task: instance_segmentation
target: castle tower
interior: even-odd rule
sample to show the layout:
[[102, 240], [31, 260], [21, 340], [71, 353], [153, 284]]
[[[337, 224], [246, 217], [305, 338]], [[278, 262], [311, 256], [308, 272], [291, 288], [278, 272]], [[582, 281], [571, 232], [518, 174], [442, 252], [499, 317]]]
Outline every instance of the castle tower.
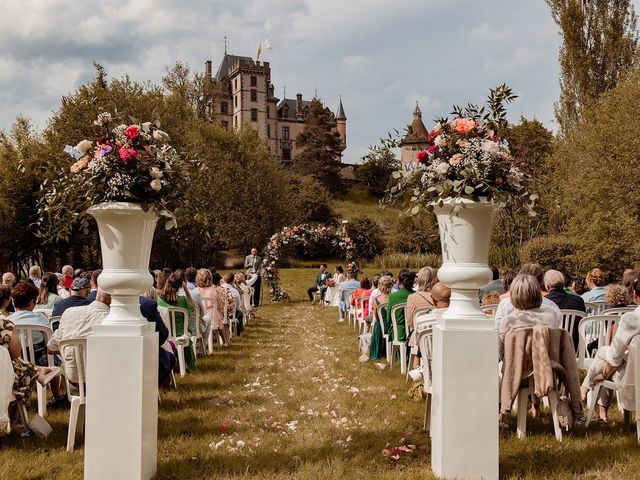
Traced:
[[342, 142], [342, 146], [346, 148], [346, 123], [347, 119], [344, 110], [342, 102], [340, 96], [339, 106], [335, 117], [337, 130], [340, 135]]
[[410, 164], [415, 162], [417, 154], [428, 147], [428, 132], [422, 120], [422, 114], [417, 101], [416, 106], [413, 112], [413, 120], [410, 126], [408, 126], [408, 132], [402, 140], [400, 144], [401, 154], [401, 168], [405, 169], [409, 167]]

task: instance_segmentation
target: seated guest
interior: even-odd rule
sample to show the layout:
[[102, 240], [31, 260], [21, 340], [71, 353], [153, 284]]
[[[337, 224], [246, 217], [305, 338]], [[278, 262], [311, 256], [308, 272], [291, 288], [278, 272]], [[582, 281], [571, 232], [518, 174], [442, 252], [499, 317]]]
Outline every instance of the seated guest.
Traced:
[[327, 289], [325, 292], [325, 302], [331, 306], [338, 306], [339, 298], [338, 293], [341, 283], [345, 281], [344, 269], [341, 265], [337, 265], [333, 276], [325, 282], [327, 285]]
[[432, 287], [431, 294], [432, 298], [435, 305], [435, 309], [445, 309], [449, 307], [450, 300], [451, 294], [451, 289], [447, 285], [442, 282], [438, 282]]
[[64, 288], [69, 291], [74, 278], [74, 271], [72, 266], [70, 265], [66, 265], [62, 267], [61, 272], [64, 277], [65, 282], [64, 284]]
[[492, 272], [492, 280], [486, 285], [479, 289], [479, 297], [482, 301], [485, 295], [494, 294], [499, 297], [501, 295], [505, 292], [504, 284], [500, 277], [499, 271], [496, 267], [492, 266], [490, 268]]
[[175, 355], [162, 347], [169, 336], [169, 332], [160, 315], [158, 310], [156, 301], [143, 296], [139, 296], [140, 306], [140, 310], [142, 315], [147, 321], [155, 324], [155, 330], [159, 335], [159, 357], [158, 384], [168, 389], [170, 381], [170, 374], [176, 362]]
[[[371, 306], [373, 327], [370, 348], [370, 359], [375, 360], [386, 355], [386, 344], [382, 333], [387, 331], [388, 322], [386, 313], [389, 296], [392, 287], [394, 283], [394, 279], [388, 275], [382, 275], [378, 281], [378, 287], [380, 294], [371, 300]], [[380, 324], [380, 317], [383, 321], [383, 325]]]
[[347, 269], [346, 276], [346, 280], [340, 284], [338, 296], [339, 296], [339, 321], [343, 323], [347, 310], [349, 307], [346, 302], [347, 300], [345, 297], [347, 292], [354, 292], [360, 287], [360, 283], [357, 279], [357, 273], [353, 267]]
[[207, 332], [212, 329], [223, 338], [224, 344], [228, 344], [228, 339], [226, 330], [223, 323], [224, 309], [224, 298], [225, 292], [221, 291], [220, 283], [221, 277], [219, 274], [213, 274], [207, 269], [202, 269], [197, 272], [196, 281], [197, 288], [193, 292], [197, 292], [200, 298], [202, 304], [202, 299], [206, 298], [211, 300], [202, 305], [203, 314], [206, 318], [205, 325], [208, 321]]
[[434, 284], [438, 283], [438, 281], [435, 270], [430, 267], [424, 267], [417, 273], [417, 291], [409, 295], [407, 299], [407, 314], [406, 323], [410, 331], [413, 327], [414, 314], [417, 308], [435, 308], [436, 306], [430, 292]]
[[185, 275], [187, 283], [187, 286], [190, 291], [195, 289], [196, 287], [196, 280], [197, 270], [193, 267], [188, 267], [185, 271]]
[[42, 271], [40, 267], [36, 265], [35, 265], [31, 267], [30, 266], [28, 278], [32, 281], [37, 288], [39, 288], [41, 284], [42, 280]]
[[605, 302], [604, 287], [606, 283], [606, 274], [598, 268], [594, 268], [586, 275], [585, 281], [588, 291], [582, 294], [582, 297], [585, 302]]
[[8, 286], [12, 288], [15, 284], [16, 280], [15, 275], [11, 272], [5, 272], [2, 277], [2, 284]]
[[72, 281], [70, 288], [70, 295], [68, 298], [61, 300], [54, 304], [52, 316], [61, 316], [67, 308], [83, 306], [87, 306], [91, 303], [87, 298], [90, 291], [90, 281], [83, 278], [77, 278]]
[[[400, 304], [407, 303], [407, 299], [413, 292], [414, 282], [416, 277], [415, 273], [406, 269], [402, 269], [399, 275], [398, 283], [399, 287], [398, 291], [390, 293], [387, 305], [387, 313], [388, 331], [386, 332], [389, 336], [389, 341], [394, 340], [394, 335], [391, 315], [393, 307]], [[406, 340], [407, 334], [407, 329], [405, 321], [405, 309], [400, 309], [395, 317], [397, 325], [398, 336], [397, 340], [402, 341]]]
[[510, 286], [513, 280], [519, 271], [519, 267], [514, 269], [507, 269], [503, 271], [502, 276], [504, 290], [503, 294], [499, 295], [499, 300], [501, 301], [506, 298], [510, 297], [510, 291], [509, 293]]
[[371, 282], [368, 277], [364, 277], [360, 283], [360, 287], [356, 289], [351, 299], [351, 305], [355, 305], [355, 299], [357, 298], [364, 297], [368, 298], [370, 295], [372, 290], [372, 286]]
[[[606, 379], [619, 383], [623, 376], [627, 365], [628, 347], [632, 339], [640, 333], [640, 306], [633, 311], [623, 314], [619, 320], [610, 346], [603, 346], [598, 349], [596, 356], [588, 371], [581, 388], [581, 393], [584, 402], [588, 391], [594, 387], [596, 383]], [[622, 409], [630, 411], [635, 410], [635, 388], [625, 389], [618, 390], [617, 396], [619, 405]], [[608, 423], [608, 409], [610, 401], [611, 391], [605, 388], [601, 388], [598, 400], [599, 408], [600, 423]], [[640, 300], [640, 275], [636, 273], [633, 278], [627, 280], [632, 287], [629, 293], [633, 302], [637, 304]]]
[[[545, 286], [548, 293], [545, 298], [553, 302], [561, 309], [568, 309], [586, 312], [584, 301], [580, 296], [568, 293], [565, 289], [565, 279], [563, 274], [556, 270], [549, 270], [545, 273], [544, 280]], [[576, 321], [573, 326], [572, 337], [575, 349], [577, 349], [579, 340], [578, 321]]]
[[605, 302], [613, 308], [617, 308], [626, 307], [629, 305], [629, 294], [627, 288], [620, 284], [610, 284], [605, 287]]
[[0, 318], [8, 318], [11, 314], [7, 309], [11, 302], [11, 295], [12, 289], [8, 286], [0, 283]]
[[74, 270], [74, 278], [85, 278], [85, 272], [82, 268], [78, 268]]
[[61, 299], [65, 299], [70, 296], [69, 291], [64, 287], [65, 281], [65, 277], [60, 273], [56, 273], [56, 275], [58, 279], [57, 291], [58, 297], [59, 295]]
[[[509, 297], [502, 299], [496, 309], [494, 317], [496, 328], [498, 331], [502, 330], [500, 326], [502, 319], [514, 311], [516, 308], [510, 299], [512, 286], [511, 284], [509, 291]], [[523, 265], [519, 270], [518, 275], [528, 275], [533, 277], [537, 282], [542, 296], [542, 291], [544, 288], [544, 271], [539, 264], [529, 263]], [[543, 296], [542, 301], [541, 309], [551, 312], [560, 318], [559, 308], [554, 302]]]
[[35, 310], [45, 309], [52, 310], [57, 302], [62, 300], [57, 293], [58, 279], [55, 273], [50, 272], [46, 272], [40, 281], [39, 293]]
[[85, 365], [85, 359], [81, 358], [75, 358], [74, 348], [67, 348], [61, 352], [59, 346], [60, 341], [76, 338], [87, 338], [92, 332], [93, 327], [102, 323], [109, 313], [111, 301], [110, 295], [99, 289], [96, 296], [96, 300], [88, 305], [67, 308], [63, 314], [60, 321], [59, 327], [54, 333], [48, 343], [48, 349], [51, 354], [56, 354], [60, 353], [65, 362], [65, 374], [71, 383], [77, 385], [78, 381], [78, 364]]
[[[373, 300], [379, 296], [380, 292], [378, 287], [378, 283], [381, 276], [381, 274], [377, 274], [372, 277], [371, 282], [371, 292], [369, 295], [367, 303], [367, 307], [365, 311], [365, 317], [369, 317], [373, 308]], [[367, 323], [370, 323], [370, 320], [367, 320]]]
[[102, 273], [102, 269], [97, 269], [91, 272], [90, 281], [90, 292], [86, 298], [91, 302], [95, 300], [97, 295], [98, 285], [97, 280], [101, 273]]
[[235, 285], [235, 275], [232, 273], [228, 273], [223, 278], [223, 282], [221, 285], [233, 298], [233, 307], [232, 305], [233, 314], [236, 320], [236, 328], [238, 336], [242, 334], [244, 322], [243, 324], [244, 316], [242, 310], [243, 306], [242, 293]]
[[[181, 336], [188, 332], [192, 335], [195, 334], [195, 310], [193, 305], [184, 294], [178, 294], [184, 285], [183, 279], [179, 273], [172, 273], [165, 283], [164, 289], [158, 295], [157, 306], [166, 308], [173, 307], [185, 308], [188, 312], [188, 318], [184, 318], [183, 313], [176, 313], [175, 317], [176, 319], [176, 335]], [[192, 340], [189, 338], [189, 346], [185, 350], [185, 359], [188, 371], [195, 369], [196, 363], [196, 359], [193, 353], [192, 345]]]
[[511, 292], [510, 299], [513, 309], [501, 319], [499, 330], [500, 350], [502, 354], [504, 338], [506, 333], [513, 329], [525, 327], [532, 327], [542, 325], [557, 328], [561, 327], [561, 316], [558, 308], [552, 309], [544, 308], [544, 300], [540, 286], [536, 278], [526, 274], [520, 273], [514, 280], [511, 286]]
[[[21, 282], [12, 290], [12, 300], [16, 311], [7, 318], [18, 328], [22, 324], [34, 324], [49, 327], [49, 322], [46, 316], [41, 312], [34, 311], [38, 295], [38, 290], [32, 282]], [[39, 332], [33, 332], [34, 354], [37, 366], [47, 366], [48, 362], [43, 334]]]
[[324, 302], [324, 297], [327, 287], [325, 283], [328, 279], [332, 277], [331, 273], [327, 272], [327, 265], [323, 263], [319, 266], [319, 271], [316, 276], [315, 285], [307, 289], [308, 296], [311, 302], [314, 302], [314, 292], [320, 292], [320, 303]]

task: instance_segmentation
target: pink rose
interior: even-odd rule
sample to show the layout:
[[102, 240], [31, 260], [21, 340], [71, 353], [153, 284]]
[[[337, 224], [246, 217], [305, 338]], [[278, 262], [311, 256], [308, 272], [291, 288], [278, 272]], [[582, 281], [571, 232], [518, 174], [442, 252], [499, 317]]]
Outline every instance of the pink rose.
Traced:
[[422, 164], [426, 164], [428, 161], [428, 153], [425, 151], [420, 151], [417, 155], [417, 159], [418, 163]]
[[128, 138], [132, 140], [140, 136], [140, 130], [138, 126], [136, 125], [131, 125], [124, 131], [124, 135]]
[[433, 153], [438, 147], [435, 145], [431, 145], [428, 149], [428, 153]]
[[121, 158], [125, 163], [130, 163], [128, 162], [133, 161], [137, 158], [138, 154], [135, 149], [123, 147], [119, 150], [119, 154]]
[[455, 118], [453, 127], [456, 132], [460, 134], [466, 134], [472, 130], [477, 126], [476, 122], [473, 119]]

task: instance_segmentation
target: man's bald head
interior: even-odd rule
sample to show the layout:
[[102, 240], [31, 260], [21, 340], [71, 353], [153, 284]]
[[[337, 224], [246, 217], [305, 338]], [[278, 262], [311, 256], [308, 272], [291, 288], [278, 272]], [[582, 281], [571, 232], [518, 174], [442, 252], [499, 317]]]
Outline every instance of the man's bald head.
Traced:
[[548, 291], [562, 289], [565, 287], [565, 280], [564, 276], [560, 271], [554, 270], [548, 270], [544, 276], [544, 285], [546, 290]]
[[442, 282], [438, 282], [434, 284], [431, 290], [431, 295], [437, 308], [447, 308], [449, 305], [451, 293], [451, 289], [447, 285]]

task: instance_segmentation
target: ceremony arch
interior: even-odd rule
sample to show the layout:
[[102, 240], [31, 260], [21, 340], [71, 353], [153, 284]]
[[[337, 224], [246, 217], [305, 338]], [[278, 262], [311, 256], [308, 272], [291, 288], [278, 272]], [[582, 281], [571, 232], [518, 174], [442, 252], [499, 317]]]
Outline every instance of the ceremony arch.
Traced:
[[271, 237], [263, 252], [263, 274], [270, 288], [269, 299], [274, 302], [279, 302], [289, 297], [282, 288], [279, 274], [278, 263], [282, 257], [282, 248], [287, 245], [292, 244], [308, 245], [320, 241], [329, 241], [334, 247], [339, 247], [347, 263], [353, 262], [355, 255], [355, 246], [351, 238], [347, 236], [346, 229], [337, 227], [307, 224], [285, 227]]

